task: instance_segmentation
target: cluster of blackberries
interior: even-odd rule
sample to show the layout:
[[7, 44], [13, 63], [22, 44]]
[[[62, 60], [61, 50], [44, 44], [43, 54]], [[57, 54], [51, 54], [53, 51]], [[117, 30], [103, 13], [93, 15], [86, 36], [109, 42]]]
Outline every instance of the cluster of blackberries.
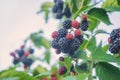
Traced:
[[56, 13], [56, 17], [57, 19], [61, 19], [64, 15], [68, 18], [72, 17], [71, 16], [71, 12], [70, 9], [68, 5], [67, 4], [64, 10], [63, 11], [64, 5], [64, 4], [63, 0], [54, 0], [55, 5], [53, 6], [52, 11], [54, 13]]
[[115, 29], [110, 33], [110, 37], [108, 39], [109, 44], [110, 43], [109, 51], [112, 53], [116, 54], [119, 53], [120, 55], [120, 28], [116, 29]]
[[[85, 31], [87, 30], [88, 26], [87, 16], [85, 15], [82, 16], [82, 20], [81, 24], [76, 20], [71, 20], [73, 21], [69, 20], [65, 20], [63, 23], [63, 28], [59, 29], [58, 31], [54, 31], [51, 36], [52, 36], [53, 40], [52, 43], [52, 47], [56, 49], [56, 53], [58, 54], [62, 52], [70, 55], [73, 55], [74, 53], [79, 47], [83, 42], [84, 38], [83, 40], [83, 34], [82, 36], [81, 30]], [[80, 31], [79, 29], [80, 27], [81, 29]], [[87, 25], [86, 23], [87, 20]]]
[[20, 62], [22, 62], [24, 64], [24, 68], [28, 68], [27, 67], [31, 66], [31, 65], [33, 62], [34, 61], [30, 58], [28, 58], [29, 55], [34, 53], [34, 49], [30, 47], [29, 49], [25, 49], [25, 45], [22, 45], [20, 49], [10, 53], [10, 55], [14, 57], [13, 62], [14, 65]]

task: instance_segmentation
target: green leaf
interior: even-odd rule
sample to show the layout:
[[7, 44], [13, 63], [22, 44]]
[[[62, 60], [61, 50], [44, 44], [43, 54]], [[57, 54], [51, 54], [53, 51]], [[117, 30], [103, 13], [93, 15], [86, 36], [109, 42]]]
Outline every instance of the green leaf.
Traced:
[[34, 76], [42, 73], [47, 72], [47, 69], [41, 66], [37, 66], [33, 71], [33, 74]]
[[99, 77], [99, 80], [116, 80], [120, 79], [120, 69], [108, 63], [104, 62], [101, 62], [97, 64], [96, 69], [97, 76]]
[[87, 49], [92, 52], [95, 50], [92, 50], [96, 48], [96, 38], [93, 36], [89, 41], [88, 46], [87, 44]]
[[108, 44], [103, 46], [102, 50], [106, 52], [108, 50], [109, 46]]
[[118, 5], [120, 6], [120, 0], [117, 0]]
[[45, 56], [44, 61], [45, 59], [48, 64], [50, 63], [50, 51], [48, 50], [45, 52]]
[[71, 66], [72, 65], [71, 60], [71, 58], [69, 57], [64, 57], [65, 59], [64, 64], [65, 62], [65, 66], [66, 66], [68, 70], [67, 71], [69, 74]]
[[119, 60], [113, 56], [109, 54], [107, 54], [104, 50], [103, 52], [101, 45], [102, 47], [102, 43], [100, 43], [92, 54], [93, 59], [97, 61], [106, 62], [111, 62], [120, 63], [120, 60]]
[[49, 42], [46, 38], [42, 37], [41, 40], [41, 44], [47, 49], [49, 49], [51, 47], [50, 40]]
[[82, 73], [79, 74], [76, 76], [77, 80], [87, 80], [85, 79], [89, 76], [87, 75], [89, 74], [85, 73], [80, 74]]
[[110, 0], [104, 0], [106, 1], [102, 4], [102, 8], [103, 8], [108, 11], [112, 12], [116, 11], [120, 11], [120, 5], [119, 7], [120, 3], [120, 0], [114, 0], [108, 1]]
[[96, 31], [96, 35], [99, 34], [109, 34], [107, 31], [100, 29]]
[[94, 29], [99, 25], [100, 21], [95, 18], [91, 16], [88, 16], [89, 26], [88, 30], [92, 32], [93, 32]]
[[102, 8], [93, 8], [89, 10], [88, 13], [88, 14], [92, 16], [98, 20], [103, 22], [108, 25], [112, 24], [111, 23], [108, 16], [106, 11]]
[[68, 76], [62, 79], [63, 80], [77, 80], [75, 76]]
[[54, 2], [46, 1], [48, 2], [44, 2], [41, 6], [41, 10], [44, 11], [48, 10], [47, 11], [50, 9], [48, 8], [52, 8], [54, 4], [52, 3]]
[[1, 78], [0, 80], [19, 80], [19, 78], [17, 77], [14, 77], [10, 78]]
[[18, 71], [16, 71], [12, 69], [10, 69], [0, 72], [0, 79], [7, 78], [15, 77], [19, 79], [16, 80], [38, 80], [38, 79], [32, 76], [31, 76], [24, 72]]
[[69, 2], [70, 6], [70, 8], [72, 12], [73, 13], [74, 13], [78, 10], [78, 6], [79, 2], [78, 0], [74, 1], [75, 0], [70, 0], [70, 4]]
[[[83, 6], [88, 5], [91, 1], [92, 0], [84, 0]], [[83, 0], [81, 0], [81, 1], [82, 1]]]
[[86, 61], [87, 57], [86, 52], [81, 50], [76, 51], [75, 54], [71, 57], [76, 58], [85, 59]]
[[36, 47], [40, 48], [42, 46], [41, 42], [41, 38], [43, 38], [39, 35], [37, 34], [39, 33], [32, 33], [30, 36], [30, 38]]

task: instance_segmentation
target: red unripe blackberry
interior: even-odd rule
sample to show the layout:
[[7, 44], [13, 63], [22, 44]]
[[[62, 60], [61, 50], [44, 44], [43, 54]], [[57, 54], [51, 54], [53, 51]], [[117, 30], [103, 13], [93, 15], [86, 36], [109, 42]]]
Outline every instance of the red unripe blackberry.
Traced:
[[85, 14], [82, 15], [82, 20], [87, 20], [87, 15]]
[[62, 75], [66, 73], [67, 72], [67, 68], [64, 66], [60, 66], [62, 67], [59, 67], [58, 71], [59, 75]]
[[66, 35], [66, 39], [70, 40], [74, 38], [74, 36], [73, 35], [69, 33], [69, 34]]
[[28, 67], [27, 65], [24, 65], [24, 66], [25, 71]]
[[64, 57], [59, 57], [59, 61], [65, 61]]
[[51, 35], [53, 39], [57, 37], [58, 36], [58, 32], [56, 31], [54, 31]]
[[108, 43], [112, 43], [112, 39], [109, 37], [108, 39]]
[[78, 28], [77, 31], [76, 29], [74, 33], [75, 35], [76, 36], [80, 36], [81, 34], [81, 32]]
[[30, 53], [28, 52], [30, 51], [26, 51], [25, 53], [24, 51], [24, 57], [28, 57]]
[[78, 29], [80, 25], [78, 21], [74, 20], [71, 22], [72, 27]]

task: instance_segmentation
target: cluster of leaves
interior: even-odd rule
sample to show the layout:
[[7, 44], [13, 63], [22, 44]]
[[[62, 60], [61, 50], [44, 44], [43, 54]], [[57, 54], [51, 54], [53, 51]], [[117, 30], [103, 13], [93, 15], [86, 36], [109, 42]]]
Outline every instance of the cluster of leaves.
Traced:
[[[95, 73], [95, 78], [96, 76], [100, 79], [98, 80], [116, 80], [120, 79], [120, 59], [119, 55], [115, 55], [109, 54], [108, 47], [109, 49], [109, 45], [107, 44], [103, 44], [102, 41], [97, 45], [96, 35], [101, 34], [110, 34], [105, 30], [97, 28], [101, 21], [102, 22], [107, 25], [112, 25], [112, 23], [109, 18], [109, 15], [107, 14], [120, 11], [120, 1], [118, 0], [114, 0], [108, 1], [110, 0], [106, 0], [103, 2], [99, 2], [91, 3], [91, 0], [65, 0], [65, 3], [69, 4], [72, 14], [72, 15], [71, 19], [75, 19], [80, 17], [83, 12], [87, 14], [90, 27], [89, 26], [88, 33], [86, 32], [84, 33], [85, 37], [84, 43], [79, 47], [79, 49], [72, 58], [68, 57], [65, 57], [65, 62], [61, 63], [60, 61], [59, 65], [66, 65], [68, 70], [66, 74], [62, 76], [56, 74], [59, 79], [57, 80], [85, 80], [86, 78], [89, 80], [93, 80], [93, 69], [95, 69], [96, 75]], [[24, 72], [19, 72], [12, 69], [7, 70], [0, 72], [0, 80], [22, 80], [20, 79], [29, 80], [35, 80], [42, 79], [42, 77], [47, 77], [49, 78], [51, 73], [57, 73], [57, 69], [54, 65], [51, 69], [52, 70], [48, 70], [44, 68], [39, 66], [31, 73], [34, 76], [30, 76]], [[51, 48], [50, 41], [45, 38], [40, 31], [35, 33], [31, 33], [30, 38], [36, 47], [39, 48], [43, 47], [47, 50], [45, 52], [45, 56], [44, 60], [46, 60], [48, 64], [50, 61], [50, 50]], [[78, 69], [80, 68], [75, 68], [75, 70], [78, 74], [74, 76], [69, 74], [70, 68], [72, 64], [71, 63], [72, 59], [76, 59], [79, 60], [79, 59], [88, 63], [89, 64], [88, 69], [90, 70], [86, 71], [82, 71]], [[51, 2], [46, 2], [42, 4], [40, 12], [44, 12], [45, 14], [45, 20], [48, 21], [49, 15], [53, 6], [53, 3]], [[96, 6], [100, 3], [102, 3], [101, 6], [97, 7]], [[117, 67], [115, 66], [116, 64], [117, 66]], [[24, 73], [25, 77], [23, 75]], [[114, 63], [115, 65], [112, 64]], [[65, 19], [64, 17], [63, 19]]]

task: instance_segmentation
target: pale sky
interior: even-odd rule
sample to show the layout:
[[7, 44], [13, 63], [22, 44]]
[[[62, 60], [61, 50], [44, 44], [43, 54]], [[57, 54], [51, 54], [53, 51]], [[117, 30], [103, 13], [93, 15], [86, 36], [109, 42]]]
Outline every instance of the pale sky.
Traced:
[[[36, 13], [39, 9], [40, 8], [40, 4], [47, 0], [0, 0], [0, 70], [1, 70], [5, 69], [11, 65], [12, 59], [9, 55], [10, 52], [16, 50], [22, 44], [24, 39], [31, 33], [37, 31], [41, 29], [45, 30], [45, 36], [49, 38], [50, 38], [51, 32], [55, 30], [56, 30], [58, 21], [52, 17], [49, 22], [48, 24], [45, 24], [43, 16], [43, 14], [37, 15], [36, 14]], [[114, 26], [105, 27], [107, 26], [103, 24], [102, 24], [99, 26], [103, 29], [106, 29], [107, 31], [111, 31], [112, 29], [120, 27], [120, 14], [118, 13], [114, 13], [110, 18]], [[106, 40], [106, 36], [103, 36], [101, 35], [99, 36], [105, 40]]]

